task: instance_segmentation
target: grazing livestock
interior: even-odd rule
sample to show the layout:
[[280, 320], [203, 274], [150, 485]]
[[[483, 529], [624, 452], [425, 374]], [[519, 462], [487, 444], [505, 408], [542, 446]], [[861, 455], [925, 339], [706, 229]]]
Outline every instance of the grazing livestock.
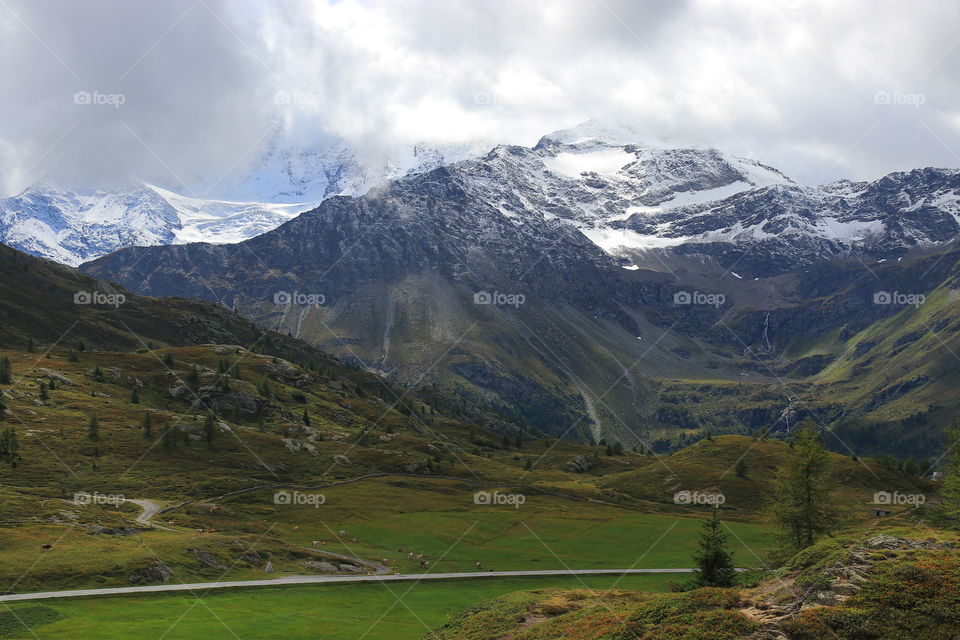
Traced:
[[422, 560], [420, 563], [420, 568], [429, 568], [429, 561], [425, 560]]
[[413, 552], [409, 552], [407, 555], [407, 559], [410, 560], [414, 559], [414, 554]]
[[342, 529], [338, 532], [339, 537], [343, 537], [346, 536], [347, 532], [346, 530]]
[[44, 544], [40, 546], [42, 550], [50, 550], [54, 547], [50, 544]]

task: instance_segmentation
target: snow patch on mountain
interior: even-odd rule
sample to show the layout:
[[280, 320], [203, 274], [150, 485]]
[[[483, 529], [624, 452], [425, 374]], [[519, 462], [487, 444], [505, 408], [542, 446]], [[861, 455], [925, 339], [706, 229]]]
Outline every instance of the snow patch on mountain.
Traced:
[[578, 178], [585, 173], [594, 173], [602, 175], [614, 174], [627, 164], [636, 160], [635, 155], [618, 148], [605, 148], [601, 147], [579, 152], [563, 152], [551, 157], [544, 158], [543, 162], [549, 170], [573, 178]]
[[672, 238], [654, 235], [642, 235], [632, 230], [624, 228], [617, 229], [606, 227], [580, 227], [580, 231], [595, 244], [609, 254], [614, 255], [619, 255], [625, 250], [642, 250], [675, 246], [685, 243], [689, 238], [681, 237]]

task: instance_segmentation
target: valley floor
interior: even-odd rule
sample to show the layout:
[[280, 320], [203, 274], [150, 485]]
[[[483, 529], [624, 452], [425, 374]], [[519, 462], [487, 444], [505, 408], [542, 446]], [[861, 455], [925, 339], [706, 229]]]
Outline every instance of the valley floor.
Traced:
[[[209, 593], [85, 598], [34, 603], [13, 603], [0, 609], [0, 638], [23, 639], [41, 637], [48, 640], [159, 638], [166, 640], [225, 639], [246, 638], [296, 640], [309, 638], [313, 640], [418, 640], [469, 605], [520, 590], [549, 588], [634, 589], [659, 592], [667, 591], [672, 577], [661, 573], [640, 575], [478, 579], [458, 581], [455, 586], [444, 582], [424, 582], [389, 584], [351, 584], [232, 590]], [[16, 617], [41, 622], [29, 631], [3, 633], [19, 626]]]

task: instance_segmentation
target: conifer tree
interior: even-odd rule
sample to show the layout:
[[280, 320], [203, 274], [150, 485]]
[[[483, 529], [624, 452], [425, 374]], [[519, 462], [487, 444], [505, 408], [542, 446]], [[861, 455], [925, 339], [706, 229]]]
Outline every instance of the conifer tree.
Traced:
[[161, 434], [162, 445], [164, 449], [171, 450], [176, 447], [176, 436], [177, 436], [175, 428], [167, 421]]
[[960, 419], [956, 425], [946, 433], [951, 454], [947, 460], [944, 469], [945, 475], [940, 493], [943, 504], [942, 508], [944, 513], [952, 523], [955, 528], [960, 528]]
[[727, 541], [728, 535], [722, 528], [718, 508], [714, 508], [710, 518], [706, 519], [701, 528], [698, 542], [699, 548], [693, 556], [697, 566], [694, 570], [693, 584], [697, 587], [729, 587], [733, 586], [736, 573], [733, 563], [732, 553], [728, 549]]
[[188, 373], [187, 378], [187, 386], [191, 389], [195, 391], [199, 389], [201, 383], [200, 376], [199, 372], [196, 366], [197, 365], [193, 365]]
[[748, 470], [748, 466], [745, 460], [742, 458], [737, 461], [735, 465], [735, 473], [737, 477], [745, 478], [747, 474]]
[[207, 447], [212, 449], [214, 446], [214, 440], [216, 436], [216, 427], [214, 418], [212, 414], [209, 413], [204, 424], [204, 437]]
[[774, 501], [772, 512], [783, 543], [790, 548], [802, 549], [811, 545], [821, 536], [831, 533], [837, 524], [838, 515], [831, 502], [833, 487], [829, 457], [816, 426], [809, 420], [799, 426], [793, 438], [794, 446], [787, 461], [777, 470], [774, 481]]

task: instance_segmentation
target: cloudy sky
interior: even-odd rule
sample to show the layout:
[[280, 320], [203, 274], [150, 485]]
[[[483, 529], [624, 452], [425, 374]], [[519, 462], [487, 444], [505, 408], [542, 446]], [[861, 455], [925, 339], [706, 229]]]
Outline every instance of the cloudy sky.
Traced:
[[840, 178], [871, 179], [890, 171], [928, 165], [960, 167], [960, 4], [940, 1], [672, 0], [347, 0], [335, 1], [265, 0], [0, 0], [0, 162], [5, 196], [43, 178], [104, 184], [134, 176], [174, 188], [216, 181], [252, 163], [279, 130], [305, 147], [340, 138], [369, 154], [417, 141], [453, 143], [480, 139], [532, 145], [542, 134], [592, 118], [626, 123], [651, 135], [714, 146], [774, 165], [801, 182], [813, 184]]

